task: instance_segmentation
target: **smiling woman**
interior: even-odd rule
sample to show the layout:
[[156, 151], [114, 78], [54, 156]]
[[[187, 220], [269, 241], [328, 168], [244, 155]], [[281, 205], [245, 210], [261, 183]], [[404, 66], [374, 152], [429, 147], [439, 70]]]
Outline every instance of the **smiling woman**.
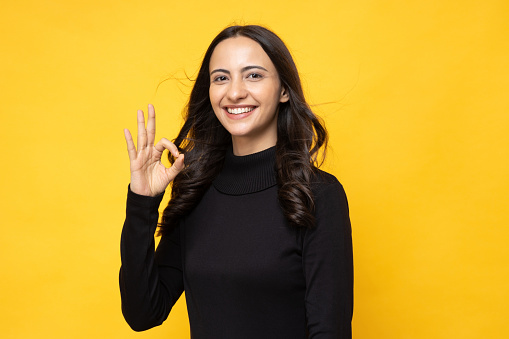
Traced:
[[232, 136], [233, 151], [235, 155], [245, 155], [258, 152], [275, 145], [277, 138], [277, 112], [279, 103], [288, 101], [288, 94], [281, 85], [277, 71], [273, 63], [257, 42], [245, 37], [235, 37], [223, 41], [217, 45], [211, 57], [210, 64], [211, 75], [209, 95], [212, 107], [216, 116], [221, 123]]
[[[185, 123], [174, 143], [164, 138], [155, 144], [155, 114], [153, 106], [149, 105], [147, 127], [142, 110], [138, 112], [138, 140], [136, 149], [129, 130], [125, 132], [131, 168], [131, 180], [121, 244], [122, 266], [119, 274], [123, 314], [131, 327], [138, 332], [163, 323], [181, 294], [185, 291], [192, 338], [351, 338], [351, 323], [353, 307], [353, 277], [351, 231], [346, 197], [342, 187], [335, 177], [318, 169], [318, 151], [328, 143], [325, 129], [306, 103], [295, 64], [286, 46], [274, 33], [260, 26], [234, 26], [225, 29], [213, 40], [206, 53], [188, 103]], [[153, 236], [157, 226], [159, 205], [165, 190], [171, 184], [171, 199], [164, 211], [160, 227], [161, 240], [155, 252]], [[160, 161], [164, 149], [170, 150], [171, 168], [164, 167]]]

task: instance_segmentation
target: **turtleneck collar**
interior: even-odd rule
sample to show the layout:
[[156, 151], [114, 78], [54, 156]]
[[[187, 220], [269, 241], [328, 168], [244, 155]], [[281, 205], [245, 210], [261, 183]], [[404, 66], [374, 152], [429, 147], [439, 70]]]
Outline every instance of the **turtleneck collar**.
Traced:
[[216, 178], [213, 183], [214, 187], [219, 191], [225, 194], [234, 195], [240, 195], [252, 193], [264, 190], [277, 184], [275, 168], [275, 146], [260, 152], [244, 156], [234, 156], [232, 148], [227, 151], [223, 168], [221, 172]]

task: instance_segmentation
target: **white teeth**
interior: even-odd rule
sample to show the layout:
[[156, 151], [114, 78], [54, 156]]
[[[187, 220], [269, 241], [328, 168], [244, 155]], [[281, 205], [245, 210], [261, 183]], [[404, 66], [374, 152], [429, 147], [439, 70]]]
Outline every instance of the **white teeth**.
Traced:
[[243, 108], [227, 108], [228, 113], [233, 114], [240, 114], [249, 112], [255, 109], [253, 108], [255, 107], [245, 107]]

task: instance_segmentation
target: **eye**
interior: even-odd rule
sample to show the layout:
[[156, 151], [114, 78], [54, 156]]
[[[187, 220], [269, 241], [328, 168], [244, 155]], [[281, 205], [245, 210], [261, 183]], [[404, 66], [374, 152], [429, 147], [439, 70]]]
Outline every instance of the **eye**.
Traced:
[[247, 77], [247, 78], [254, 79], [260, 79], [264, 77], [261, 74], [257, 73], [250, 73]]
[[227, 80], [227, 77], [223, 75], [218, 75], [220, 76], [217, 76], [213, 78], [213, 82], [222, 82]]

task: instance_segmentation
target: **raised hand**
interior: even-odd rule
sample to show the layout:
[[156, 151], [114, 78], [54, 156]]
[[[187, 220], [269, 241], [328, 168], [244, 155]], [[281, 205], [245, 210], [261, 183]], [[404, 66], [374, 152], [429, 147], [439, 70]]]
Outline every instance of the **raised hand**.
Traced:
[[[184, 167], [184, 154], [179, 154], [177, 147], [166, 138], [162, 138], [158, 143], [154, 145], [155, 135], [155, 111], [153, 105], [148, 104], [148, 119], [146, 129], [143, 111], [138, 110], [137, 115], [137, 127], [138, 131], [137, 140], [137, 150], [134, 144], [130, 131], [128, 129], [124, 129], [130, 163], [131, 178], [130, 187], [131, 191], [138, 194], [148, 196], [155, 196], [163, 192], [170, 183]], [[170, 168], [165, 167], [161, 162], [161, 158], [165, 149], [168, 149], [176, 159]]]

